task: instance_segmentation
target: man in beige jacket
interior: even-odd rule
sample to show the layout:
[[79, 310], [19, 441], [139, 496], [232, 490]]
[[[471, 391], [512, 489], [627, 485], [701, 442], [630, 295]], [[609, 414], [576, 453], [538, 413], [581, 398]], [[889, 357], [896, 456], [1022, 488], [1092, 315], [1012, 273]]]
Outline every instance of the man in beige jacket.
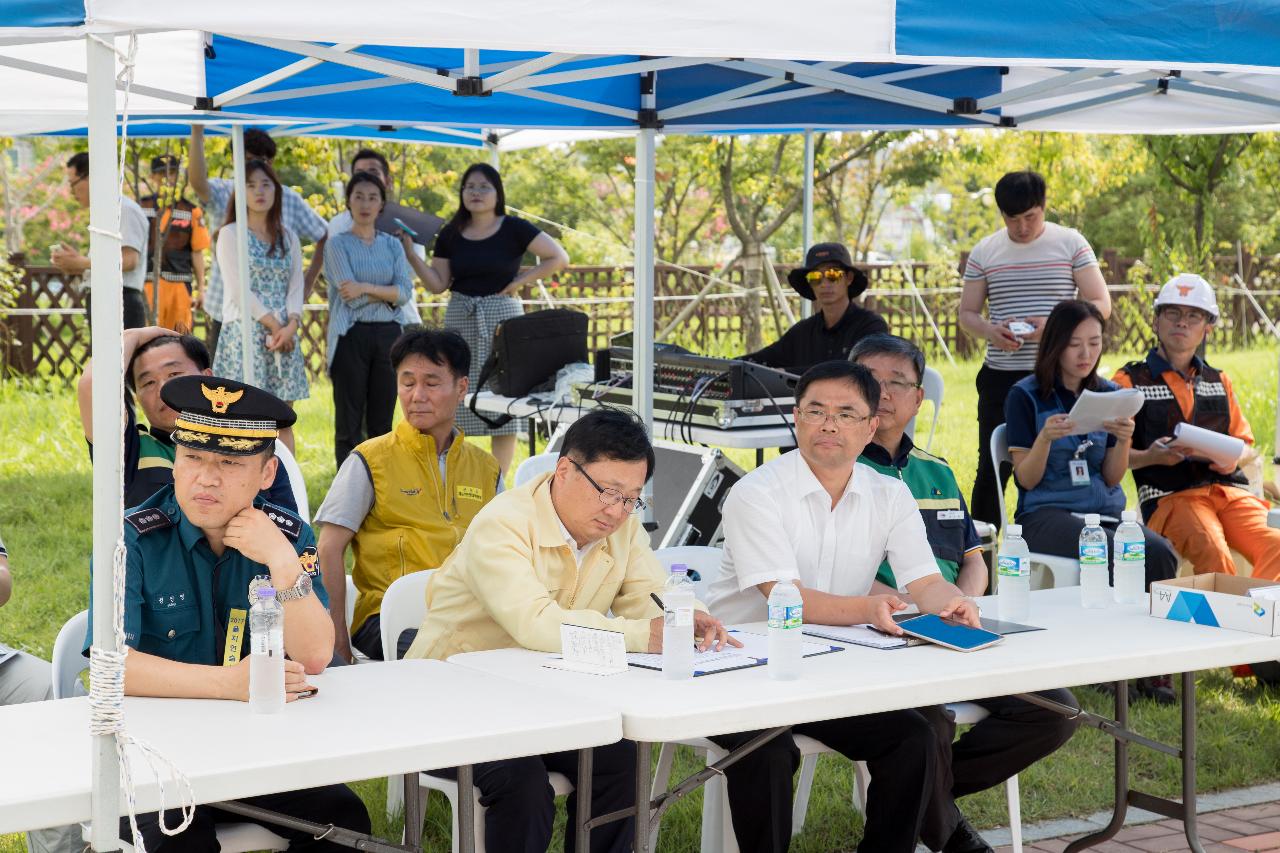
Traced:
[[[517, 647], [549, 652], [559, 652], [561, 623], [622, 631], [629, 652], [661, 652], [663, 617], [650, 595], [661, 592], [665, 577], [636, 513], [644, 507], [639, 493], [654, 471], [655, 455], [641, 422], [629, 412], [597, 409], [579, 420], [567, 431], [554, 472], [493, 499], [473, 520], [458, 547], [435, 574], [427, 588], [428, 613], [406, 657], [444, 659], [456, 653]], [[492, 850], [543, 853], [550, 841], [555, 807], [547, 773], [560, 772], [576, 784], [577, 754], [570, 752], [478, 764], [473, 775], [485, 807], [486, 846]], [[592, 812], [595, 817], [635, 805], [635, 745], [623, 741], [593, 750]], [[592, 853], [629, 851], [634, 831], [630, 819], [607, 824], [592, 831]], [[694, 630], [702, 649], [731, 642], [723, 624], [697, 605]], [[568, 815], [576, 813], [575, 795], [569, 795]], [[566, 838], [566, 853], [574, 853], [573, 833]]]

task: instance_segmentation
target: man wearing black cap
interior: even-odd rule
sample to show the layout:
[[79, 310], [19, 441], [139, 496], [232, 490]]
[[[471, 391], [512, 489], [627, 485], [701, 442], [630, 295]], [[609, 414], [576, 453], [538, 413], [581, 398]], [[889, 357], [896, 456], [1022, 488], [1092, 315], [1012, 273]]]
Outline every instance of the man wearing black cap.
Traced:
[[[178, 413], [172, 437], [177, 447], [172, 482], [125, 515], [126, 579], [123, 632], [131, 650], [125, 662], [125, 694], [137, 696], [247, 700], [249, 689], [249, 598], [254, 585], [272, 584], [284, 608], [285, 692], [290, 702], [311, 689], [305, 677], [322, 672], [333, 655], [334, 631], [316, 561], [315, 537], [310, 527], [296, 515], [256, 496], [275, 476], [274, 444], [280, 428], [292, 425], [296, 415], [285, 403], [260, 389], [218, 377], [199, 375], [174, 378], [160, 391], [165, 404]], [[323, 824], [334, 823], [366, 834], [371, 824], [361, 800], [343, 785], [245, 799], [270, 810]], [[215, 824], [245, 819], [202, 805], [192, 825], [178, 837], [163, 835], [156, 813], [137, 818], [147, 850], [217, 851]], [[312, 836], [272, 825], [271, 830], [316, 851], [343, 849], [329, 842], [312, 843]], [[128, 821], [122, 821], [122, 833], [128, 838]], [[177, 823], [171, 812], [166, 823]]]
[[[184, 197], [178, 182], [181, 175], [181, 161], [175, 154], [165, 154], [152, 158], [150, 168], [152, 194], [138, 200], [150, 223], [146, 263], [147, 271], [146, 300], [153, 307], [157, 325], [184, 333], [193, 329], [192, 302], [203, 292], [205, 284], [205, 252], [211, 244], [202, 209]], [[154, 289], [159, 278], [158, 296]]]
[[838, 243], [821, 243], [809, 248], [804, 265], [788, 273], [788, 283], [805, 299], [815, 302], [818, 310], [811, 316], [798, 322], [776, 342], [743, 358], [747, 360], [799, 374], [816, 364], [832, 360], [846, 360], [853, 345], [867, 335], [889, 332], [888, 325], [880, 316], [857, 305], [853, 301], [867, 289], [869, 282], [865, 273], [854, 268], [847, 247]]

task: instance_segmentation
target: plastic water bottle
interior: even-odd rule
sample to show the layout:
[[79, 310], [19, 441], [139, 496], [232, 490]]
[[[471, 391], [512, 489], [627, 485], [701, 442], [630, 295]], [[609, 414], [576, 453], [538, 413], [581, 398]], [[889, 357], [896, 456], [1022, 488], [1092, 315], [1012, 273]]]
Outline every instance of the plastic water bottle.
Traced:
[[1105, 608], [1113, 601], [1108, 578], [1108, 546], [1105, 531], [1100, 527], [1100, 515], [1091, 513], [1085, 516], [1085, 525], [1079, 536], [1079, 560], [1082, 606], [1086, 608]]
[[269, 585], [257, 589], [257, 599], [250, 608], [249, 618], [251, 645], [249, 701], [251, 712], [266, 714], [279, 713], [285, 705], [283, 607], [276, 599], [276, 590]]
[[802, 646], [803, 600], [798, 588], [791, 577], [782, 577], [773, 587], [768, 598], [768, 669], [770, 677], [776, 680], [793, 680], [799, 678]]
[[1011, 524], [1006, 527], [1004, 537], [997, 556], [998, 598], [998, 612], [1000, 620], [1023, 621], [1029, 618], [1030, 564], [1028, 547], [1021, 535], [1021, 525]]
[[663, 593], [664, 616], [662, 656], [663, 676], [668, 679], [687, 679], [693, 676], [694, 639], [694, 614], [695, 598], [693, 584], [689, 579], [687, 565], [677, 564], [672, 566]]
[[1137, 512], [1125, 509], [1122, 513], [1122, 522], [1118, 527], [1114, 535], [1114, 580], [1116, 601], [1121, 604], [1136, 604], [1140, 602], [1145, 591], [1145, 538], [1141, 527], [1137, 522]]

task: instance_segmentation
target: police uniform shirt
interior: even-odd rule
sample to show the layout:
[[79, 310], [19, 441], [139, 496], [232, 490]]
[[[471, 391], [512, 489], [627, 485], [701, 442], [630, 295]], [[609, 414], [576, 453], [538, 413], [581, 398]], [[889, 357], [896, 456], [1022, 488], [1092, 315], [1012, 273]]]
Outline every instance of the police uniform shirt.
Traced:
[[[249, 583], [255, 576], [270, 576], [268, 566], [250, 560], [230, 547], [219, 557], [213, 553], [202, 530], [186, 518], [179, 507], [173, 485], [165, 487], [125, 516], [125, 542], [128, 556], [123, 628], [127, 645], [139, 651], [179, 662], [204, 665], [233, 664], [249, 653]], [[312, 576], [314, 594], [327, 609], [329, 600], [320, 577], [313, 530], [296, 515], [258, 497], [253, 505], [268, 514], [294, 548], [304, 569]]]

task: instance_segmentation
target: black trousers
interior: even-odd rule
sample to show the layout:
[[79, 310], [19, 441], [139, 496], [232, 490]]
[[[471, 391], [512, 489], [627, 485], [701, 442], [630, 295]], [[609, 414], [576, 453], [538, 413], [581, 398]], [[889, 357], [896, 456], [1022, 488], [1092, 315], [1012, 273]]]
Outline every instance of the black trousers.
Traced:
[[[381, 661], [385, 659], [381, 637], [380, 614], [376, 613], [368, 617], [356, 632], [351, 635], [351, 644], [371, 660]], [[402, 659], [416, 638], [417, 629], [409, 629], [402, 632], [397, 641], [396, 660]]]
[[[473, 767], [473, 779], [484, 808], [485, 848], [492, 853], [545, 853], [551, 840], [554, 817], [554, 796], [548, 780], [548, 772], [560, 772], [575, 784], [575, 791], [567, 797], [568, 825], [565, 840], [565, 853], [576, 853], [575, 825], [578, 752], [565, 752], [478, 764]], [[592, 818], [636, 805], [635, 777], [636, 744], [623, 739], [615, 744], [595, 748], [592, 778]], [[603, 825], [591, 831], [591, 853], [624, 853], [631, 850], [634, 837], [634, 817]], [[456, 769], [428, 771], [437, 777], [456, 779]]]
[[339, 338], [330, 369], [335, 409], [335, 457], [339, 468], [353, 449], [364, 440], [390, 432], [397, 397], [395, 378], [390, 358], [390, 348], [402, 331], [400, 325], [394, 322], [357, 323]]
[[[942, 762], [937, 778], [937, 790], [945, 792], [954, 800], [998, 785], [1055, 751], [1068, 741], [1079, 726], [1078, 722], [1014, 696], [1003, 696], [973, 701], [988, 711], [989, 716], [971, 727], [953, 744], [955, 725], [951, 714], [943, 712], [943, 724], [937, 728], [940, 744], [949, 747], [950, 760]], [[1071, 707], [1078, 707], [1078, 702], [1068, 689], [1040, 691], [1040, 696]]]
[[216, 351], [222, 327], [222, 322], [209, 317], [207, 321], [205, 343], [209, 351], [211, 359], [216, 355]]
[[1002, 464], [998, 479], [990, 457], [990, 438], [996, 428], [1005, 422], [1004, 407], [1007, 396], [1014, 384], [1029, 375], [1031, 371], [1014, 371], [994, 369], [984, 364], [976, 376], [978, 420], [978, 467], [969, 505], [973, 517], [995, 525], [999, 530], [1006, 521], [1000, 517], [996, 488], [1003, 490], [1012, 472], [1012, 466]]
[[[1071, 558], [1077, 558], [1079, 535], [1084, 526], [1084, 520], [1065, 509], [1053, 508], [1043, 508], [1021, 514], [1017, 520], [1023, 527], [1023, 536], [1031, 551]], [[1142, 525], [1146, 546], [1145, 570], [1147, 587], [1154, 581], [1173, 579], [1177, 574], [1178, 557], [1170, 542], [1159, 534]], [[1114, 555], [1113, 537], [1118, 522], [1103, 521], [1102, 526], [1108, 539], [1108, 553]], [[1108, 572], [1113, 584], [1113, 560], [1108, 560]]]
[[[871, 775], [863, 837], [858, 849], [862, 853], [912, 853], [922, 830], [939, 763], [938, 737], [934, 725], [926, 715], [913, 709], [796, 725], [792, 731], [813, 737], [849, 758], [866, 761]], [[792, 781], [801, 759], [792, 737], [784, 733], [727, 768], [728, 798], [735, 835], [742, 853], [784, 853], [790, 845], [792, 823]], [[758, 735], [757, 731], [711, 737], [720, 746], [732, 749]]]
[[[370, 818], [361, 799], [345, 785], [332, 785], [312, 789], [242, 798], [241, 802], [323, 825], [331, 824], [362, 833], [370, 833]], [[256, 821], [210, 806], [198, 806], [192, 823], [181, 835], [167, 836], [160, 830], [158, 813], [138, 815], [137, 822], [147, 850], [153, 853], [215, 853], [221, 849], [216, 838], [216, 825], [222, 823], [244, 823]], [[334, 853], [351, 849], [328, 841], [315, 841], [311, 834], [263, 822], [271, 831], [290, 841], [290, 851], [312, 851], [316, 853]], [[165, 811], [165, 823], [171, 827], [178, 825], [182, 819], [178, 809]], [[121, 819], [121, 838], [129, 839], [131, 831], [127, 817]]]
[[[147, 327], [146, 303], [141, 291], [126, 287], [122, 289], [123, 329], [142, 328]], [[88, 289], [85, 293], [84, 303], [86, 314], [86, 326], [90, 321], [92, 314], [92, 291]]]

